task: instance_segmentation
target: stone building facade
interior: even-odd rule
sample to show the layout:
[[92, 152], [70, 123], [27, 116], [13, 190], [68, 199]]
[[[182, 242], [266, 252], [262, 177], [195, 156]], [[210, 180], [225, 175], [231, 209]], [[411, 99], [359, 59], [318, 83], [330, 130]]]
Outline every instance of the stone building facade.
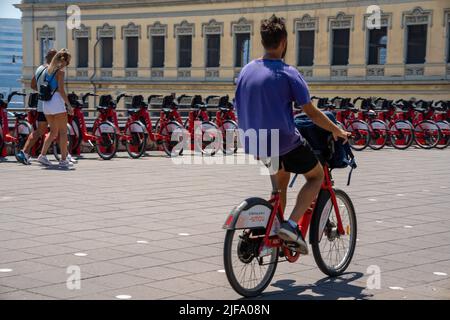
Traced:
[[[289, 33], [289, 46], [286, 62], [298, 67], [308, 81], [312, 94], [319, 96], [378, 96], [400, 98], [450, 99], [450, 0], [427, 0], [417, 1], [395, 0], [361, 1], [321, 0], [287, 0], [283, 1], [265, 0], [242, 1], [224, 0], [138, 0], [134, 1], [100, 0], [90, 1], [24, 0], [17, 6], [22, 10], [23, 44], [23, 81], [28, 86], [33, 70], [39, 65], [46, 50], [51, 47], [59, 48], [66, 47], [72, 52], [74, 60], [67, 72], [67, 83], [69, 90], [81, 93], [94, 90], [98, 93], [162, 94], [175, 93], [210, 95], [234, 92], [234, 80], [242, 67], [249, 61], [261, 56], [263, 51], [259, 33], [260, 21], [274, 13], [286, 19]], [[77, 4], [81, 10], [81, 24], [78, 29], [67, 29], [67, 21], [72, 19], [69, 5]], [[366, 21], [371, 18], [367, 8], [375, 3], [381, 9], [380, 24], [374, 29]]]

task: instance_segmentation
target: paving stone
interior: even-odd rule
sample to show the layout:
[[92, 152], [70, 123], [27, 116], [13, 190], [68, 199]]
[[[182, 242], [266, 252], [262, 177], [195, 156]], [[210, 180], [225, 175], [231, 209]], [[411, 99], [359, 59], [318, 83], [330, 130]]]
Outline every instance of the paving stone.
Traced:
[[[97, 156], [91, 153], [79, 162], [76, 170], [63, 175], [56, 171], [43, 171], [37, 164], [27, 168], [27, 175], [19, 175], [24, 169], [11, 160], [0, 164], [0, 178], [9, 181], [9, 188], [3, 193], [12, 200], [3, 202], [0, 218], [0, 269], [13, 269], [12, 273], [0, 273], [0, 299], [112, 299], [121, 294], [129, 294], [135, 299], [241, 299], [231, 288], [223, 271], [223, 244], [225, 233], [221, 228], [229, 211], [247, 197], [265, 197], [269, 196], [270, 184], [268, 177], [259, 175], [259, 166], [238, 165], [175, 165], [171, 160], [156, 153], [139, 161], [131, 161], [124, 152], [112, 161], [89, 161]], [[343, 299], [450, 299], [450, 282], [448, 276], [437, 276], [434, 272], [450, 273], [450, 218], [447, 210], [450, 204], [450, 183], [444, 180], [442, 174], [449, 171], [449, 151], [411, 149], [403, 153], [388, 148], [381, 151], [356, 153], [360, 168], [354, 173], [351, 187], [345, 186], [348, 170], [334, 170], [333, 175], [337, 186], [346, 190], [353, 200], [358, 219], [358, 246], [352, 263], [344, 276], [330, 280], [318, 269], [312, 255], [301, 258], [296, 264], [280, 263], [271, 284], [259, 300]], [[82, 290], [67, 290], [67, 266], [81, 267]], [[381, 271], [381, 290], [367, 289], [367, 269], [377, 265]], [[288, 193], [288, 212], [292, 207], [302, 183], [297, 183]], [[55, 186], [51, 195], [39, 187], [43, 184]], [[76, 252], [87, 253], [86, 257], [73, 256]], [[388, 287], [403, 287], [403, 291], [392, 290]], [[82, 199], [74, 203], [70, 198]], [[240, 153], [235, 159], [244, 159]], [[389, 166], [384, 165], [389, 158]]]

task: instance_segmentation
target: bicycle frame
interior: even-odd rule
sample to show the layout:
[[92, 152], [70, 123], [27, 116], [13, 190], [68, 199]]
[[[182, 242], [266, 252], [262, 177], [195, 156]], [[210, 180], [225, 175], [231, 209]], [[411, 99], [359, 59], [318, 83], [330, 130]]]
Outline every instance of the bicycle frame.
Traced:
[[[15, 123], [13, 131], [15, 136], [10, 134], [9, 130], [8, 113], [7, 109], [9, 104], [15, 95], [23, 96], [27, 95], [15, 91], [10, 93], [7, 99], [7, 103], [3, 102], [0, 106], [0, 128], [2, 131], [2, 136], [5, 144], [15, 144], [19, 142], [18, 138], [19, 134], [18, 130], [20, 121], [27, 121], [27, 116], [21, 113], [14, 113], [15, 119]], [[0, 153], [0, 157], [5, 157], [8, 155], [7, 148], [3, 147]], [[30, 134], [32, 132], [27, 132], [26, 134]]]
[[[267, 222], [264, 226], [260, 224], [265, 221], [265, 213], [258, 213], [252, 218], [257, 220], [246, 221], [257, 227], [264, 227], [266, 232], [259, 248], [259, 254], [261, 254], [265, 248], [282, 248], [286, 257], [289, 262], [293, 262], [297, 261], [300, 255], [292, 252], [276, 234], [274, 230], [277, 222], [284, 221], [284, 213], [281, 205], [280, 192], [275, 179], [275, 176], [271, 176], [272, 187], [273, 191], [269, 203], [273, 205]], [[333, 189], [334, 184], [329, 167], [325, 163], [324, 168], [324, 180], [321, 187], [321, 192], [329, 192], [336, 216], [337, 224], [337, 230], [341, 236], [346, 234], [343, 225], [335, 193]], [[315, 213], [317, 200], [316, 199], [302, 217], [298, 223], [304, 238], [306, 237], [310, 226], [313, 215]], [[234, 229], [241, 216], [242, 208], [238, 208], [230, 214], [225, 223], [224, 228], [227, 229]], [[246, 226], [240, 229], [251, 229]], [[311, 237], [310, 242], [314, 241]]]
[[[265, 236], [260, 248], [260, 253], [265, 246], [270, 247], [282, 247], [283, 245], [282, 241], [276, 236], [271, 236], [273, 225], [276, 217], [279, 216], [283, 222], [284, 220], [284, 214], [281, 206], [280, 195], [279, 191], [273, 191], [271, 199], [269, 201], [273, 206], [273, 210], [269, 220], [269, 223], [267, 227]], [[336, 197], [333, 188], [333, 183], [330, 171], [325, 164], [324, 169], [325, 178], [320, 189], [330, 192], [332, 203], [335, 210], [336, 217], [338, 224], [337, 226], [339, 234], [344, 235], [345, 233], [340, 215]], [[316, 202], [315, 200], [302, 217], [298, 223], [303, 236], [305, 239], [308, 232], [313, 214], [315, 210]], [[277, 186], [273, 176], [271, 180], [274, 187], [278, 187]]]

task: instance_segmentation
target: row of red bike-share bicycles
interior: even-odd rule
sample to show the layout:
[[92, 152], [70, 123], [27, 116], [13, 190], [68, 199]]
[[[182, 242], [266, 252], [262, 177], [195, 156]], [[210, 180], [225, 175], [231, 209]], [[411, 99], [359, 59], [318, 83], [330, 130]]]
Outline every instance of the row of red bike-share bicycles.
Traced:
[[[85, 117], [85, 112], [88, 97], [97, 95], [90, 93], [84, 94], [81, 98], [73, 92], [67, 96], [74, 110], [74, 114], [68, 117], [68, 123], [69, 151], [72, 155], [79, 156], [83, 150], [82, 146], [87, 146], [96, 151], [103, 160], [110, 160], [117, 154], [120, 142], [124, 145], [130, 157], [137, 159], [144, 155], [150, 143], [154, 143], [160, 151], [164, 151], [168, 156], [181, 156], [186, 148], [203, 154], [213, 155], [219, 152], [229, 155], [236, 153], [238, 149], [238, 126], [233, 104], [227, 96], [209, 96], [204, 101], [200, 95], [192, 96], [182, 95], [177, 98], [172, 95], [166, 96], [152, 95], [146, 99], [141, 95], [131, 96], [122, 93], [115, 99], [110, 95], [103, 95], [99, 97], [99, 103], [96, 109], [97, 115], [89, 133]], [[18, 92], [12, 92], [5, 102], [0, 95], [0, 156], [7, 156], [7, 147], [12, 148], [15, 155], [22, 149], [28, 137], [37, 126], [37, 94], [29, 94], [27, 112], [16, 112], [12, 114], [15, 118], [15, 124], [11, 133], [8, 127], [8, 105], [14, 96], [26, 96]], [[120, 129], [117, 106], [122, 98], [131, 98], [131, 108], [124, 110], [128, 115], [124, 128]], [[31, 155], [34, 157], [38, 155], [42, 147], [45, 135], [34, 146]], [[56, 159], [59, 159], [59, 147], [55, 141], [50, 149]], [[158, 116], [157, 122], [153, 122], [152, 116]], [[186, 114], [186, 119], [183, 123], [182, 114]], [[217, 111], [214, 116], [211, 109]]]
[[396, 101], [382, 98], [365, 98], [359, 97], [355, 99], [336, 97], [331, 99], [327, 98], [312, 97], [313, 100], [317, 100], [317, 105], [320, 109], [333, 112], [342, 127], [351, 133], [350, 142], [352, 148], [357, 151], [362, 151], [369, 147], [374, 150], [379, 150], [389, 146], [403, 151], [414, 145], [424, 149], [446, 149], [450, 143], [450, 101], [428, 101], [411, 99], [407, 100], [401, 99]]

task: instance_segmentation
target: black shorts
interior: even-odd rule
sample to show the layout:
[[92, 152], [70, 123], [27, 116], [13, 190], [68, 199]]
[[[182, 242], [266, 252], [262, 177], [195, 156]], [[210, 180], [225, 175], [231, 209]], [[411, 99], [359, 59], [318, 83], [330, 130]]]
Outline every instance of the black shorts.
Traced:
[[291, 173], [298, 174], [305, 174], [309, 172], [315, 168], [319, 163], [319, 161], [308, 143], [305, 140], [302, 145], [285, 155], [281, 156], [279, 159], [279, 168]]
[[37, 121], [40, 122], [47, 122], [47, 120], [44, 113], [42, 112], [38, 112]]

